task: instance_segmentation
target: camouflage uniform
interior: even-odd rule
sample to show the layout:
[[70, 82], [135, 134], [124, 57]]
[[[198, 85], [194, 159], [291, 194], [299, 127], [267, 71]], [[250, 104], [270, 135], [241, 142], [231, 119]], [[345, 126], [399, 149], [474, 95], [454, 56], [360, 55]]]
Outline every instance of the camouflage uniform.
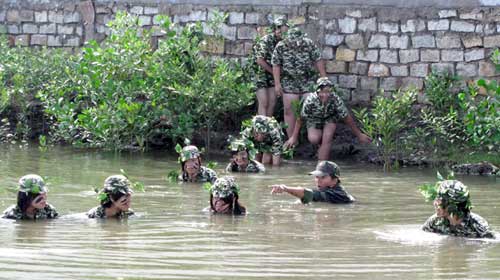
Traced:
[[[274, 34], [268, 34], [258, 40], [253, 47], [253, 54], [255, 61], [259, 58], [264, 59], [270, 66], [273, 51], [279, 40]], [[264, 88], [269, 88], [274, 86], [274, 79], [272, 74], [267, 71], [262, 67], [255, 62], [255, 65], [253, 69], [252, 81], [253, 81], [257, 89]]]
[[213, 170], [209, 168], [202, 166], [201, 166], [197, 175], [195, 179], [191, 180], [186, 172], [184, 172], [179, 176], [179, 180], [181, 181], [188, 182], [208, 182], [212, 183], [216, 181], [217, 179], [217, 173]]
[[188, 145], [188, 146], [183, 147], [181, 152], [179, 160], [182, 162], [186, 162], [188, 160], [192, 159], [196, 159], [200, 157], [201, 155], [200, 151], [199, 150], [196, 146], [192, 145]]
[[[46, 204], [46, 206], [42, 209], [35, 209], [33, 220], [47, 219], [53, 219], [59, 216], [56, 210], [52, 205], [48, 204]], [[32, 218], [22, 213], [21, 209], [16, 205], [12, 205], [4, 211], [2, 218], [11, 219], [21, 220], [22, 219], [32, 219]]]
[[[282, 152], [283, 146], [283, 133], [281, 128], [278, 122], [272, 117], [258, 115], [253, 117], [251, 121], [251, 126], [244, 129], [241, 133], [241, 137], [245, 140], [249, 140], [253, 142], [256, 148], [259, 153], [271, 153], [275, 156], [280, 156]], [[262, 142], [257, 142], [254, 138], [254, 132], [263, 134], [266, 136]]]
[[470, 195], [468, 188], [462, 182], [455, 180], [446, 180], [439, 183], [436, 200], [440, 201], [440, 207], [445, 210], [450, 214], [459, 217], [461, 220], [460, 224], [456, 225], [452, 225], [447, 217], [440, 217], [436, 214], [432, 215], [425, 223], [422, 228], [425, 231], [464, 237], [481, 238], [495, 238], [494, 234], [492, 233], [486, 220], [480, 216], [471, 212]]
[[314, 63], [321, 59], [321, 55], [320, 51], [315, 45], [311, 39], [305, 38], [303, 33], [298, 28], [291, 28], [288, 32], [286, 38], [279, 42], [275, 48], [272, 57], [272, 65], [277, 65], [281, 66], [281, 82], [284, 92], [287, 93], [301, 94], [309, 91], [316, 76], [313, 66]]
[[[124, 195], [126, 195], [134, 192], [130, 187], [131, 183], [125, 176], [121, 175], [112, 175], [105, 179], [104, 184], [103, 190], [99, 191], [99, 198], [101, 202], [101, 206], [93, 208], [86, 213], [89, 218], [107, 218], [105, 213], [105, 209], [106, 209], [103, 205], [111, 201], [110, 195], [113, 194], [121, 193]], [[113, 217], [122, 218], [134, 215], [134, 211], [131, 209], [127, 211], [121, 211]]]
[[[93, 208], [87, 212], [88, 219], [89, 218], [106, 218], [105, 212], [105, 208], [103, 206], [99, 206], [94, 208]], [[130, 216], [134, 215], [134, 211], [131, 209], [127, 210], [129, 211], [122, 211], [118, 213], [115, 217], [119, 219], [125, 218]]]
[[317, 202], [342, 203], [350, 203], [355, 202], [355, 198], [344, 189], [340, 184], [340, 169], [336, 163], [329, 161], [322, 161], [317, 164], [316, 169], [310, 173], [310, 175], [317, 176], [330, 176], [338, 179], [337, 184], [334, 186], [329, 187], [315, 190], [307, 189], [307, 187], [304, 191], [304, 195], [300, 202], [306, 204], [312, 201]]
[[241, 172], [252, 173], [265, 172], [265, 168], [263, 164], [254, 160], [249, 160], [249, 162], [245, 169], [242, 168], [235, 163], [231, 162], [227, 165], [226, 170], [228, 172]]
[[[347, 117], [348, 115], [348, 111], [342, 99], [336, 94], [332, 84], [327, 78], [323, 77], [318, 79], [317, 84], [317, 91], [309, 95], [303, 102], [301, 112], [301, 116], [306, 122], [308, 128], [322, 129], [326, 123], [335, 123]], [[328, 86], [332, 88], [330, 95], [326, 104], [323, 104], [318, 96], [319, 88], [324, 86]]]

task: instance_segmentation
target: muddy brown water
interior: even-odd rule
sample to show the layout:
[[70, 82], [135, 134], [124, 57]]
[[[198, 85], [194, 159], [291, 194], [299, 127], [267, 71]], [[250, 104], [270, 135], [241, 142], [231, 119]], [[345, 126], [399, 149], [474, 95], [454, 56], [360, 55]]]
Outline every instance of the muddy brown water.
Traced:
[[[432, 204], [424, 202], [417, 189], [418, 184], [435, 181], [435, 170], [410, 168], [387, 174], [375, 166], [339, 161], [343, 186], [359, 200], [353, 205], [334, 205], [319, 203], [303, 206], [290, 195], [270, 195], [268, 185], [282, 183], [292, 186], [313, 186], [313, 179], [306, 174], [314, 168], [314, 161], [295, 161], [258, 175], [237, 174], [236, 178], [241, 187], [241, 200], [250, 213], [245, 217], [215, 216], [203, 211], [208, 205], [208, 194], [200, 185], [169, 183], [166, 179], [167, 171], [178, 168], [175, 156], [162, 153], [126, 154], [81, 151], [68, 148], [52, 148], [43, 153], [36, 148], [2, 145], [0, 149], [0, 205], [1, 211], [15, 202], [15, 194], [12, 190], [20, 176], [29, 173], [37, 173], [47, 177], [50, 183], [49, 202], [55, 206], [62, 216], [52, 221], [22, 222], [0, 219], [0, 279], [297, 279], [500, 279], [500, 241], [453, 238], [422, 232], [419, 227], [433, 212]], [[145, 183], [147, 192], [134, 194], [132, 205], [138, 216], [124, 221], [86, 219], [83, 213], [98, 204], [92, 188], [100, 185], [108, 175], [119, 173], [120, 168], [126, 169], [131, 178]], [[481, 177], [457, 177], [471, 188], [473, 211], [487, 219], [494, 230], [500, 232], [500, 183], [498, 179]], [[224, 160], [219, 158], [217, 172], [223, 172]]]

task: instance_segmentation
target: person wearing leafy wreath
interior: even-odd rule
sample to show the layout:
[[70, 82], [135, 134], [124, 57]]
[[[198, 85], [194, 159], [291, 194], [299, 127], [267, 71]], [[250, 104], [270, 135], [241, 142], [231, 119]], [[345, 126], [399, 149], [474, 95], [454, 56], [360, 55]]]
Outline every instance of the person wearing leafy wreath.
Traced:
[[134, 215], [134, 211], [130, 208], [133, 191], [131, 188], [131, 182], [123, 175], [112, 175], [105, 179], [103, 189], [98, 194], [98, 198], [100, 205], [88, 211], [86, 215], [90, 218], [110, 218], [114, 217], [119, 219], [128, 217]]
[[255, 160], [256, 150], [252, 142], [248, 140], [240, 139], [235, 139], [230, 142], [229, 148], [232, 156], [231, 161], [227, 166], [226, 169], [227, 172], [243, 172], [252, 173], [265, 172], [265, 168], [263, 164]]
[[280, 125], [274, 118], [260, 115], [256, 115], [251, 119], [243, 122], [242, 128], [244, 127], [240, 134], [240, 138], [246, 141], [251, 141], [256, 149], [256, 160], [264, 164], [270, 164], [277, 166], [281, 164], [281, 158], [283, 151], [283, 138], [284, 136]]
[[234, 177], [229, 176], [225, 176], [216, 180], [209, 188], [210, 194], [210, 209], [212, 213], [223, 214], [242, 215], [246, 214], [246, 208], [240, 204], [239, 199], [239, 194], [240, 188], [236, 183]]
[[206, 182], [213, 183], [217, 178], [217, 173], [213, 170], [209, 168], [202, 165], [201, 154], [198, 148], [193, 145], [189, 145], [182, 148], [178, 143], [175, 150], [180, 154], [178, 161], [179, 161], [181, 165], [181, 173], [178, 177], [178, 181], [189, 182]]
[[491, 230], [486, 220], [480, 216], [470, 211], [472, 207], [471, 202], [469, 188], [461, 182], [456, 180], [443, 180], [437, 182], [435, 185], [427, 184], [420, 187], [420, 191], [425, 196], [427, 201], [433, 200], [433, 204], [435, 208], [436, 213], [427, 219], [422, 228], [425, 231], [454, 236], [476, 238], [496, 238]]
[[48, 189], [43, 179], [38, 175], [34, 174], [31, 174], [20, 177], [17, 198], [17, 204], [11, 206], [4, 211], [2, 218], [21, 220], [29, 220], [52, 219], [58, 217], [58, 213], [52, 205], [47, 203], [47, 195]]
[[345, 204], [354, 202], [357, 200], [340, 185], [340, 168], [334, 162], [328, 161], [320, 161], [317, 165], [315, 170], [309, 173], [309, 174], [314, 176], [317, 189], [313, 189], [298, 187], [291, 187], [284, 185], [272, 185], [271, 194], [288, 193], [300, 199], [303, 204], [306, 204], [312, 202], [326, 202], [338, 204]]

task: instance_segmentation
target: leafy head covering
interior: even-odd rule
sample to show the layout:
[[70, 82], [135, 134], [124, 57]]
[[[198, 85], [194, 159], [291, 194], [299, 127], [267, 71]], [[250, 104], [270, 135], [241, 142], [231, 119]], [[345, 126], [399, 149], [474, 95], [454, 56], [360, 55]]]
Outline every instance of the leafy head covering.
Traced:
[[229, 147], [229, 151], [234, 152], [247, 151], [248, 154], [250, 159], [254, 159], [257, 151], [252, 141], [245, 139], [236, 139], [232, 141], [231, 140]]
[[256, 115], [252, 120], [252, 122], [253, 130], [257, 133], [267, 133], [269, 130], [269, 124], [268, 117], [260, 115]]
[[133, 193], [132, 189], [129, 187], [131, 187], [131, 183], [125, 176], [121, 175], [112, 175], [105, 179], [104, 184], [104, 189], [106, 192], [113, 193], [122, 193], [124, 194]]
[[272, 24], [271, 27], [272, 30], [275, 30], [281, 27], [282, 26], [289, 26], [289, 24], [286, 18], [282, 17], [279, 17], [275, 19]]
[[234, 177], [230, 176], [224, 176], [226, 177], [219, 178], [214, 182], [210, 189], [210, 191], [213, 197], [218, 198], [224, 198], [228, 197], [232, 194], [238, 195], [239, 193], [239, 187], [235, 182], [235, 181]]
[[29, 174], [24, 176], [19, 179], [19, 191], [21, 192], [37, 194], [42, 193], [46, 193], [48, 190], [45, 185], [45, 183], [41, 176], [34, 174]]
[[304, 34], [299, 28], [295, 27], [291, 28], [290, 28], [287, 33], [287, 38], [291, 41], [298, 41], [303, 38]]
[[[446, 180], [440, 182], [437, 191], [437, 196], [436, 198], [441, 200], [442, 206], [445, 210], [446, 208], [449, 214], [456, 214], [460, 217], [464, 217], [464, 210], [471, 210], [470, 194], [467, 186], [459, 181], [455, 180]], [[459, 209], [459, 205], [464, 205], [465, 202], [465, 209]]]
[[332, 81], [327, 77], [321, 77], [317, 80], [316, 85], [316, 89], [318, 90], [323, 87], [333, 87], [334, 85]]
[[194, 159], [199, 158], [201, 154], [199, 150], [196, 146], [192, 145], [188, 145], [188, 146], [183, 147], [181, 151], [180, 152], [180, 158], [181, 162], [184, 162], [190, 159]]

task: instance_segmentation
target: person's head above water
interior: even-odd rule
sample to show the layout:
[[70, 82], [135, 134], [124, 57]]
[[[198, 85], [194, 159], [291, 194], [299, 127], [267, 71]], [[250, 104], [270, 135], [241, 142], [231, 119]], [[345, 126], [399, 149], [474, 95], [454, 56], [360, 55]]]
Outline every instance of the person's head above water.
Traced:
[[315, 176], [315, 181], [318, 188], [323, 189], [321, 188], [333, 187], [337, 185], [340, 181], [340, 169], [337, 164], [331, 161], [320, 161], [317, 165], [315, 170], [308, 174]]
[[241, 139], [236, 139], [231, 141], [229, 147], [231, 154], [233, 162], [240, 166], [244, 167], [248, 165], [249, 161], [254, 159], [257, 152], [254, 145], [252, 141]]
[[44, 208], [47, 204], [47, 195], [48, 189], [42, 177], [38, 175], [34, 174], [29, 174], [24, 176], [19, 179], [18, 194], [17, 201], [17, 205], [24, 214], [28, 208], [36, 209], [40, 209]]
[[180, 159], [182, 171], [187, 173], [190, 174], [197, 174], [201, 166], [201, 153], [197, 147], [193, 145], [189, 145], [184, 147], [183, 147], [180, 153]]
[[437, 191], [437, 195], [434, 201], [434, 205], [436, 210], [436, 214], [441, 217], [446, 217], [450, 215], [456, 218], [462, 218], [470, 213], [471, 205], [470, 196], [469, 192], [468, 187], [461, 182], [457, 180], [445, 180], [440, 182]]
[[213, 183], [210, 189], [210, 204], [211, 208], [215, 213], [230, 214], [237, 214], [237, 215], [246, 213], [245, 207], [241, 206], [238, 201], [239, 197], [239, 187], [236, 183], [234, 177], [228, 176], [224, 176], [226, 177], [219, 178]]
[[121, 175], [112, 175], [105, 179], [103, 188], [99, 194], [100, 204], [105, 208], [115, 207], [118, 211], [125, 211], [129, 210], [131, 203], [131, 198], [133, 191], [131, 188], [131, 183], [125, 176]]

